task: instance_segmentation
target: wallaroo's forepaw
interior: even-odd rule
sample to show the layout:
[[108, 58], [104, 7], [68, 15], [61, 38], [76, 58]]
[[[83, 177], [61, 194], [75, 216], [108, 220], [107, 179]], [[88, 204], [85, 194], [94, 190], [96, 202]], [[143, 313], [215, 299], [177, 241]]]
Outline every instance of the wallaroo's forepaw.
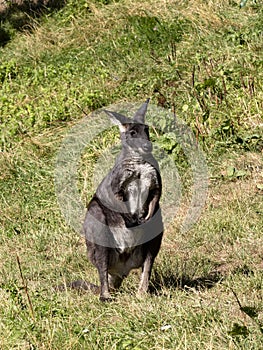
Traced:
[[146, 221], [146, 219], [142, 217], [143, 218], [139, 218], [138, 221], [139, 226], [140, 225], [145, 223]]

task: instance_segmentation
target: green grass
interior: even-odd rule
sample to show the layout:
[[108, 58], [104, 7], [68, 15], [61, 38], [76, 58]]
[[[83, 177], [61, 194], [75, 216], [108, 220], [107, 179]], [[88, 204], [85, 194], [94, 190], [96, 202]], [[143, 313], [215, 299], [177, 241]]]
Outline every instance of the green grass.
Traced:
[[[121, 1], [68, 1], [64, 7], [32, 20], [33, 28], [16, 31], [10, 17], [1, 23], [12, 39], [0, 49], [0, 170], [0, 246], [0, 349], [7, 349], [216, 349], [261, 349], [263, 332], [262, 189], [262, 117], [263, 103], [262, 4], [249, 0], [244, 8], [239, 9], [239, 1]], [[64, 136], [87, 114], [114, 103], [138, 102], [150, 96], [152, 104], [174, 111], [191, 129], [204, 150], [209, 170], [209, 194], [201, 218], [189, 232], [180, 232], [192, 193], [191, 169], [174, 136], [160, 132], [169, 122], [162, 116], [156, 121], [157, 129], [151, 128], [151, 136], [177, 166], [182, 186], [182, 200], [174, 221], [166, 229], [162, 247], [154, 268], [150, 293], [141, 299], [135, 295], [140, 271], [131, 274], [112, 303], [101, 304], [96, 295], [74, 291], [56, 292], [53, 287], [63, 282], [84, 279], [98, 284], [98, 275], [87, 259], [84, 239], [66, 224], [60, 212], [53, 183], [56, 156]], [[97, 171], [96, 164], [118, 140], [117, 130], [111, 129], [98, 136], [85, 150], [80, 161], [78, 184], [83, 201], [87, 201], [94, 192], [92, 174]]]

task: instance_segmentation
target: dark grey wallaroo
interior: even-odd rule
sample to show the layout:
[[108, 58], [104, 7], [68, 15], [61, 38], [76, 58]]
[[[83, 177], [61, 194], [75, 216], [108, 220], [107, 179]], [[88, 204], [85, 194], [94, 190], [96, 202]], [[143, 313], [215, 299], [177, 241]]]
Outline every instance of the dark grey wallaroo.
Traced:
[[105, 111], [113, 123], [119, 125], [122, 148], [113, 168], [103, 180], [89, 204], [84, 224], [84, 230], [89, 258], [98, 270], [101, 285], [100, 292], [100, 300], [106, 300], [110, 298], [110, 291], [118, 289], [124, 279], [129, 273], [131, 269], [142, 267], [142, 274], [138, 292], [143, 293], [147, 291], [151, 272], [154, 260], [160, 248], [163, 231], [163, 224], [159, 204], [162, 188], [161, 179], [157, 162], [152, 154], [152, 145], [149, 139], [149, 132], [148, 127], [145, 123], [145, 116], [149, 100], [147, 100], [136, 113], [133, 120], [115, 112]]

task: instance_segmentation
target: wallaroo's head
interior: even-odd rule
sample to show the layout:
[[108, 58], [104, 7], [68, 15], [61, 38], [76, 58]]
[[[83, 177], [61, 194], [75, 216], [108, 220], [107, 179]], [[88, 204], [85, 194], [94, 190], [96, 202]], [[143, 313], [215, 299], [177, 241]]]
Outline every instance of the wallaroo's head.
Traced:
[[118, 125], [120, 130], [121, 135], [122, 147], [130, 153], [136, 153], [141, 155], [150, 153], [152, 150], [152, 144], [149, 138], [149, 127], [145, 123], [145, 115], [147, 110], [148, 104], [150, 99], [147, 99], [138, 110], [134, 115], [133, 119], [128, 118], [125, 116], [118, 113], [106, 110], [105, 111], [109, 116], [111, 120], [114, 124]]

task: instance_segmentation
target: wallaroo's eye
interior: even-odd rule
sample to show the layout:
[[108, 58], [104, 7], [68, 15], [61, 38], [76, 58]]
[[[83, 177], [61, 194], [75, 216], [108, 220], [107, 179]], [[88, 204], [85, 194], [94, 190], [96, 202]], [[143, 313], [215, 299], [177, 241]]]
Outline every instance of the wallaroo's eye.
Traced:
[[131, 136], [134, 136], [138, 133], [134, 130], [131, 130], [130, 133]]

